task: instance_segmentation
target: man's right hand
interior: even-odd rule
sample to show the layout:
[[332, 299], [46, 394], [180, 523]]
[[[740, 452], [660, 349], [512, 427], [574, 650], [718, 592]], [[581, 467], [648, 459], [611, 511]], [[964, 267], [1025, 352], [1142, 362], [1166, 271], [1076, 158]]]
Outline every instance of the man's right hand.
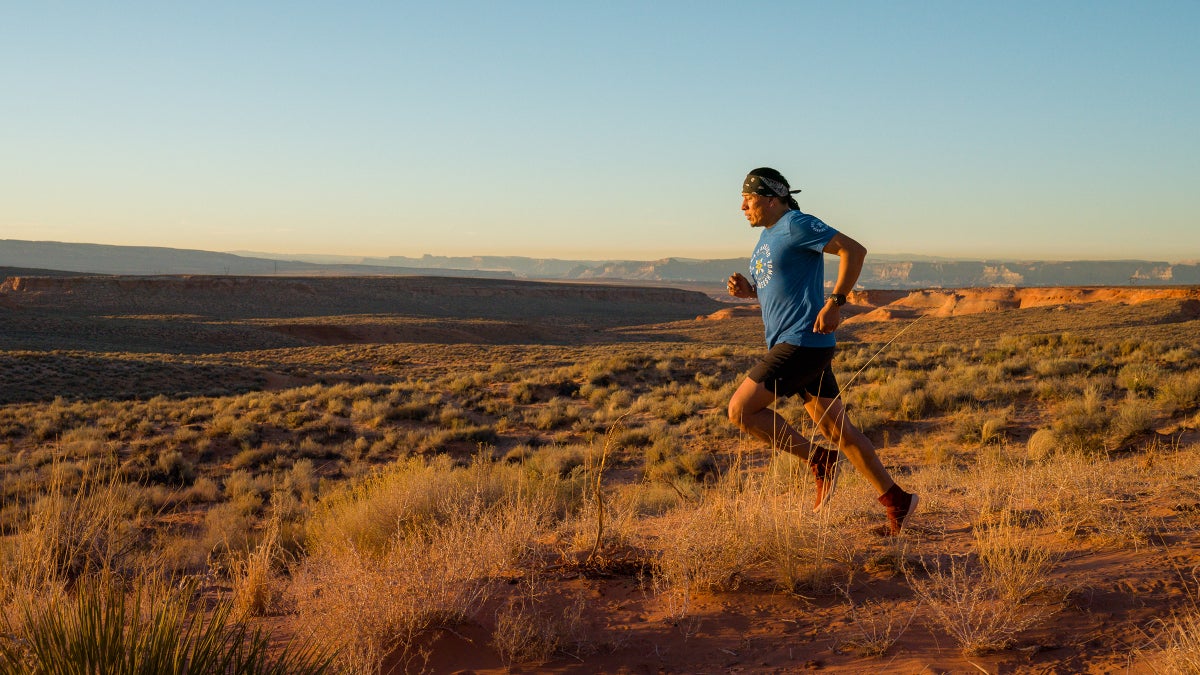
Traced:
[[753, 298], [757, 297], [756, 290], [743, 275], [739, 273], [735, 273], [728, 278], [727, 283], [727, 288], [730, 295], [739, 298]]

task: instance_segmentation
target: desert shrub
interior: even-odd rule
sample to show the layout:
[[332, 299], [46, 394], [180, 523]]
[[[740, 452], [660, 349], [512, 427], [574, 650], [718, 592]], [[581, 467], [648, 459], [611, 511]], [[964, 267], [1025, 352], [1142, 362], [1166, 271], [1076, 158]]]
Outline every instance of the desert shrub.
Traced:
[[184, 502], [199, 503], [215, 503], [220, 496], [220, 489], [216, 482], [210, 478], [206, 477], [197, 478], [188, 490], [183, 499]]
[[245, 447], [240, 451], [231, 459], [230, 464], [234, 469], [247, 469], [251, 470], [256, 469], [273, 460], [280, 450], [267, 443], [258, 447]]
[[1041, 377], [1060, 377], [1077, 373], [1084, 371], [1087, 367], [1087, 363], [1079, 359], [1065, 358], [1051, 358], [1035, 362], [1034, 370], [1037, 375]]
[[842, 589], [847, 601], [851, 622], [859, 635], [845, 642], [845, 646], [855, 650], [861, 657], [883, 657], [907, 630], [916, 615], [915, 609], [905, 618], [900, 610], [891, 602], [867, 600], [857, 606], [847, 589]]
[[579, 499], [580, 482], [574, 478], [568, 481], [559, 480], [558, 472], [535, 473], [524, 470], [518, 465], [491, 462], [479, 456], [466, 467], [455, 468], [451, 459], [443, 455], [427, 460], [417, 457], [402, 460], [390, 467], [374, 471], [360, 480], [333, 489], [321, 499], [308, 523], [308, 540], [313, 541], [348, 541], [358, 549], [377, 553], [386, 549], [387, 542], [398, 532], [443, 522], [472, 504], [489, 507], [516, 494], [537, 501], [552, 512], [562, 512]]
[[1122, 387], [1135, 394], [1150, 394], [1156, 388], [1163, 377], [1163, 371], [1156, 365], [1149, 362], [1134, 362], [1122, 366], [1116, 376], [1117, 383]]
[[169, 483], [186, 486], [196, 479], [196, 469], [194, 464], [185, 458], [182, 453], [176, 450], [167, 450], [160, 453], [156, 462], [156, 468], [160, 479]]
[[485, 386], [487, 382], [487, 378], [485, 374], [481, 372], [474, 373], [460, 376], [450, 381], [447, 387], [450, 392], [459, 395], [463, 395], [469, 392], [473, 392]]
[[[682, 436], [667, 429], [659, 429], [653, 431], [651, 444], [644, 451], [644, 463], [647, 467], [667, 461], [680, 455], [684, 449]], [[651, 431], [640, 429], [647, 437], [651, 438]], [[616, 442], [620, 443], [622, 439], [618, 438]]]
[[677, 398], [668, 402], [662, 412], [663, 419], [672, 424], [679, 424], [695, 413], [700, 408], [696, 401], [689, 398]]
[[1135, 398], [1129, 398], [1120, 404], [1112, 415], [1109, 427], [1110, 435], [1115, 444], [1120, 444], [1126, 440], [1149, 431], [1152, 429], [1157, 413], [1153, 406], [1143, 399]]
[[1097, 388], [1089, 386], [1081, 399], [1068, 402], [1063, 406], [1052, 427], [1065, 447], [1078, 450], [1097, 450], [1102, 448], [1102, 435], [1108, 423], [1108, 416], [1103, 404], [1102, 396]]
[[1045, 613], [1039, 608], [1010, 602], [992, 576], [977, 566], [971, 566], [966, 559], [957, 558], [944, 565], [939, 561], [933, 564], [926, 564], [927, 578], [919, 578], [910, 573], [909, 582], [918, 596], [928, 608], [934, 623], [955, 639], [964, 654], [973, 655], [1006, 648], [1014, 641], [1019, 633], [1042, 620]]
[[606, 408], [609, 412], [619, 412], [629, 407], [633, 401], [633, 396], [631, 392], [621, 389], [609, 396]]
[[969, 413], [960, 412], [954, 421], [955, 437], [958, 441], [985, 444], [994, 442], [1002, 439], [1004, 431], [1008, 425], [1014, 409], [1010, 407], [998, 410], [986, 410]]
[[527, 461], [533, 456], [534, 452], [533, 448], [526, 444], [518, 444], [506, 452], [502, 458], [502, 461], [509, 464], [519, 464]]
[[434, 405], [426, 402], [414, 401], [410, 401], [406, 403], [394, 405], [387, 411], [385, 419], [389, 421], [402, 420], [410, 420], [423, 421], [429, 419], [434, 410]]
[[225, 411], [212, 419], [206, 431], [207, 435], [211, 438], [227, 438], [232, 442], [238, 444], [251, 444], [259, 441], [259, 426], [253, 421], [235, 411]]
[[393, 411], [392, 405], [387, 400], [374, 400], [370, 398], [361, 398], [352, 403], [349, 417], [355, 422], [370, 428], [376, 428], [386, 421]]
[[710, 498], [698, 505], [677, 508], [661, 517], [659, 525], [663, 534], [655, 544], [654, 577], [657, 591], [666, 599], [670, 614], [676, 617], [686, 616], [690, 611], [691, 597], [696, 591], [729, 589], [737, 586], [746, 569], [761, 561], [761, 556], [750, 538], [745, 536], [747, 515], [730, 500]]
[[487, 398], [483, 403], [479, 410], [489, 415], [500, 417], [511, 413], [515, 408], [514, 404], [510, 401], [506, 399], [494, 398]]
[[233, 616], [240, 618], [266, 615], [278, 590], [274, 572], [279, 563], [280, 545], [280, 520], [277, 513], [270, 520], [263, 535], [255, 548], [233, 558], [229, 564], [229, 575], [232, 589]]
[[34, 502], [24, 526], [15, 539], [0, 549], [4, 571], [0, 578], [0, 607], [16, 598], [29, 594], [52, 596], [76, 579], [126, 571], [132, 564], [132, 553], [140, 536], [141, 522], [132, 486], [119, 482], [115, 475], [106, 475], [97, 467], [84, 473], [77, 487], [69, 487], [53, 472], [45, 493]]
[[338, 455], [336, 446], [321, 442], [311, 437], [305, 437], [300, 440], [296, 450], [296, 456], [303, 458], [308, 458], [329, 459], [337, 457]]
[[885, 425], [889, 420], [887, 416], [881, 411], [869, 408], [857, 407], [851, 416], [854, 424], [864, 433], [870, 433]]
[[984, 570], [995, 587], [1000, 599], [1013, 604], [1020, 604], [1047, 588], [1049, 584], [1049, 575], [1057, 561], [1057, 555], [1038, 542], [1020, 526], [1012, 510], [1004, 509], [993, 517], [977, 524], [974, 530], [976, 548]]
[[65, 456], [76, 458], [84, 458], [102, 455], [106, 451], [107, 432], [95, 426], [74, 427], [64, 432], [60, 438], [60, 446]]
[[636, 517], [658, 516], [678, 505], [682, 494], [676, 487], [662, 484], [644, 483], [616, 486], [613, 491], [614, 495], [613, 500]]
[[253, 513], [230, 503], [220, 503], [211, 507], [205, 512], [201, 535], [194, 543], [194, 547], [185, 557], [189, 563], [202, 561], [215, 554], [219, 557], [235, 552], [248, 550], [252, 545], [254, 527], [257, 520]]
[[536, 387], [532, 382], [526, 381], [521, 381], [510, 385], [508, 391], [510, 397], [514, 403], [521, 404], [528, 404], [534, 401], [536, 393]]
[[577, 596], [574, 601], [557, 610], [552, 609], [544, 602], [543, 593], [535, 590], [510, 599], [497, 614], [491, 642], [506, 664], [543, 664], [560, 651], [578, 658], [591, 650], [593, 641], [587, 632], [583, 620], [586, 604], [584, 596]]
[[1030, 459], [1037, 461], [1041, 461], [1048, 458], [1056, 452], [1059, 446], [1059, 441], [1056, 434], [1053, 429], [1047, 428], [1042, 428], [1034, 432], [1027, 441], [1027, 453]]
[[1169, 413], [1192, 410], [1200, 404], [1200, 370], [1193, 370], [1187, 372], [1173, 373], [1165, 377], [1158, 383], [1156, 393], [1156, 402], [1166, 408]]
[[717, 471], [718, 467], [715, 457], [709, 452], [697, 450], [685, 453], [679, 457], [680, 464], [686, 473], [694, 479], [701, 480], [711, 476], [715, 476]]
[[318, 493], [319, 479], [316, 474], [314, 465], [311, 459], [300, 459], [294, 462], [284, 479], [282, 489], [289, 491], [306, 503], [313, 501]]
[[265, 485], [254, 478], [252, 474], [244, 470], [236, 470], [226, 478], [224, 488], [225, 494], [230, 503], [242, 510], [249, 511], [255, 511], [263, 505], [264, 498], [269, 491], [269, 485]]
[[645, 427], [635, 427], [620, 430], [615, 433], [613, 440], [614, 445], [619, 448], [636, 447], [643, 447], [651, 443], [653, 436], [651, 430]]
[[1067, 451], [1058, 453], [1052, 461], [1030, 466], [1030, 475], [1020, 482], [1028, 489], [1036, 488], [1038, 509], [1047, 525], [1057, 531], [1072, 537], [1088, 536], [1100, 545], [1137, 549], [1148, 541], [1155, 526], [1154, 516], [1142, 509], [1132, 509], [1120, 502], [1147, 487], [1147, 476], [1137, 463], [1115, 461], [1104, 456]]
[[469, 423], [465, 410], [457, 405], [452, 403], [447, 403], [438, 414], [437, 421], [440, 426], [446, 428], [455, 428], [463, 426]]
[[534, 408], [526, 411], [525, 416], [527, 422], [537, 429], [545, 431], [563, 427], [578, 420], [580, 413], [577, 408], [569, 407], [564, 399], [556, 397], [540, 408]]
[[909, 420], [919, 419], [924, 412], [928, 404], [929, 397], [924, 391], [918, 388], [917, 380], [910, 377], [895, 377], [890, 380], [877, 386], [875, 390], [879, 405], [882, 410], [893, 415], [896, 419]]
[[971, 399], [971, 393], [976, 383], [968, 378], [943, 367], [938, 367], [929, 377], [923, 390], [927, 397], [927, 405], [936, 411], [951, 412], [956, 410]]
[[1011, 377], [1023, 375], [1027, 373], [1030, 369], [1030, 364], [1028, 359], [1022, 356], [1015, 356], [1004, 360], [1000, 364], [1000, 371], [1004, 376]]
[[541, 476], [554, 476], [564, 478], [571, 475], [576, 469], [584, 465], [589, 448], [582, 446], [546, 446], [535, 451], [528, 464], [536, 470]]
[[187, 426], [183, 426], [176, 429], [172, 436], [172, 440], [178, 445], [184, 445], [193, 443], [201, 438], [201, 432], [196, 428]]
[[[356, 544], [344, 525], [333, 530], [310, 524], [312, 554], [297, 567], [290, 593], [304, 623], [315, 627], [340, 648], [337, 664], [343, 671], [378, 673], [385, 655], [397, 652], [405, 662], [416, 656], [419, 637], [433, 626], [455, 624], [472, 616], [495, 590], [494, 575], [514, 564], [525, 552], [529, 541], [539, 532], [548, 515], [547, 503], [509, 490], [485, 500], [491, 488], [470, 492], [441, 514], [441, 519], [417, 522], [387, 518], [388, 509], [372, 512], [370, 505], [390, 493], [394, 485], [376, 482], [367, 490], [339, 498], [338, 507], [318, 518], [317, 523], [336, 522], [335, 512], [351, 512], [346, 499], [359, 503], [370, 520], [357, 526], [361, 533], [378, 527], [382, 536], [370, 538], [366, 547]], [[484, 474], [466, 471], [454, 477], [487, 478]]]

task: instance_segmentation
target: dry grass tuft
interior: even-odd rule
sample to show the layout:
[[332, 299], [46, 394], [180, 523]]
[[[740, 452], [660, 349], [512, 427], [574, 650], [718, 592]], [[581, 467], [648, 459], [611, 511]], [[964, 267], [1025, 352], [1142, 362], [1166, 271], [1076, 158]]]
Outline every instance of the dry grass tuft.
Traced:
[[277, 593], [277, 582], [274, 571], [278, 563], [278, 558], [281, 552], [279, 543], [280, 533], [280, 519], [277, 513], [268, 523], [266, 532], [255, 549], [247, 553], [244, 557], [233, 560], [230, 564], [229, 574], [233, 589], [232, 594], [232, 608], [235, 617], [261, 616], [267, 614]]
[[735, 501], [707, 494], [700, 504], [677, 508], [658, 519], [660, 534], [655, 546], [654, 575], [655, 588], [667, 603], [669, 614], [677, 619], [689, 615], [692, 595], [697, 591], [724, 590], [736, 588], [743, 572], [761, 562], [761, 553], [747, 535], [749, 514]]
[[473, 616], [494, 589], [493, 578], [525, 557], [530, 542], [544, 529], [557, 505], [554, 481], [547, 490], [525, 480], [518, 468], [480, 462], [458, 470], [437, 462], [426, 464], [409, 462], [388, 473], [377, 475], [350, 491], [332, 496], [309, 530], [310, 555], [297, 566], [291, 591], [303, 622], [323, 628], [320, 632], [335, 639], [340, 650], [339, 664], [345, 671], [375, 673], [386, 656], [395, 653], [407, 664], [420, 655], [421, 637], [433, 627], [452, 625]]
[[496, 648], [504, 662], [510, 666], [517, 664], [541, 665], [560, 652], [579, 658], [595, 650], [594, 636], [589, 635], [583, 617], [586, 609], [584, 597], [580, 594], [560, 608], [551, 607], [546, 586], [532, 577], [526, 577], [522, 582], [521, 592], [510, 599], [496, 615], [496, 623], [492, 636], [492, 646]]
[[1021, 527], [1012, 511], [1005, 510], [975, 527], [975, 541], [980, 561], [996, 588], [1001, 599], [1014, 604], [1020, 604], [1048, 588], [1050, 574], [1057, 562], [1058, 557], [1055, 553], [1040, 545]]
[[1147, 655], [1158, 672], [1192, 675], [1200, 674], [1200, 611], [1194, 607], [1172, 617], [1172, 619], [1164, 622], [1165, 629], [1155, 642], [1161, 647], [1159, 652]]
[[43, 596], [50, 599], [61, 596], [67, 584], [83, 577], [101, 577], [124, 571], [140, 535], [140, 522], [132, 486], [121, 482], [116, 475], [103, 472], [97, 464], [77, 475], [64, 471], [50, 471], [51, 479], [45, 494], [36, 500], [23, 530], [0, 549], [4, 572], [0, 577], [0, 610], [14, 601]]
[[927, 568], [928, 577], [922, 580], [911, 574], [908, 579], [914, 590], [928, 608], [934, 622], [954, 638], [965, 655], [974, 655], [1004, 649], [1014, 641], [1019, 633], [1044, 619], [1047, 613], [1044, 609], [1011, 602], [993, 576], [962, 558], [957, 558], [944, 565], [939, 562]]
[[915, 606], [910, 612], [903, 612], [896, 603], [877, 600], [869, 600], [856, 604], [847, 589], [842, 589], [850, 614], [851, 621], [858, 635], [845, 642], [845, 646], [851, 648], [861, 656], [878, 658], [885, 655], [907, 630], [916, 616], [919, 606]]

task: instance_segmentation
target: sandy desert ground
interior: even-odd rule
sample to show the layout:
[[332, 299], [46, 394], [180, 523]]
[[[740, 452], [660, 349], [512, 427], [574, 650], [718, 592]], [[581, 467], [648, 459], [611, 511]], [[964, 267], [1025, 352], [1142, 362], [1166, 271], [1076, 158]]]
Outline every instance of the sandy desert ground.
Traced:
[[[811, 514], [812, 478], [800, 463], [742, 436], [725, 418], [725, 402], [764, 347], [756, 309], [677, 289], [430, 278], [313, 279], [11, 277], [0, 286], [0, 611], [0, 649], [25, 660], [32, 615], [68, 613], [87, 588], [163, 590], [190, 582], [195, 616], [228, 604], [238, 619], [271, 632], [275, 654], [305, 645], [338, 650], [333, 672], [532, 673], [964, 673], [1199, 672], [1200, 653], [1200, 288], [1025, 288], [855, 292], [835, 363], [849, 409], [899, 481], [922, 494], [922, 512], [900, 538], [872, 534], [883, 515], [862, 479], [848, 472], [830, 509]], [[799, 404], [787, 400], [778, 409], [799, 420]]]

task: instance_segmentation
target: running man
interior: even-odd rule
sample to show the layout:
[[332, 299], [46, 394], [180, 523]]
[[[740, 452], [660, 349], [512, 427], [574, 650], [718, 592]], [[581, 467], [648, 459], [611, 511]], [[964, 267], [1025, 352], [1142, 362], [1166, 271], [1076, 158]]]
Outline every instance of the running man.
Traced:
[[[752, 281], [737, 272], [726, 281], [729, 294], [735, 297], [759, 299], [769, 351], [734, 393], [727, 410], [731, 421], [749, 434], [808, 461], [816, 480], [816, 512], [825, 506], [833, 493], [839, 470], [839, 449], [875, 489], [887, 514], [886, 534], [897, 535], [918, 505], [918, 496], [904, 491], [886, 471], [869, 439], [848, 420], [831, 366], [835, 348], [834, 331], [841, 322], [840, 311], [860, 274], [867, 250], [862, 245], [813, 216], [801, 212], [786, 179], [775, 169], [759, 168], [749, 173], [743, 185], [741, 208], [751, 226], [764, 228], [749, 263]], [[805, 408], [824, 437], [838, 448], [833, 450], [811, 443], [769, 406], [779, 397], [802, 396]], [[840, 258], [836, 284], [827, 299], [823, 289], [825, 252]]]

